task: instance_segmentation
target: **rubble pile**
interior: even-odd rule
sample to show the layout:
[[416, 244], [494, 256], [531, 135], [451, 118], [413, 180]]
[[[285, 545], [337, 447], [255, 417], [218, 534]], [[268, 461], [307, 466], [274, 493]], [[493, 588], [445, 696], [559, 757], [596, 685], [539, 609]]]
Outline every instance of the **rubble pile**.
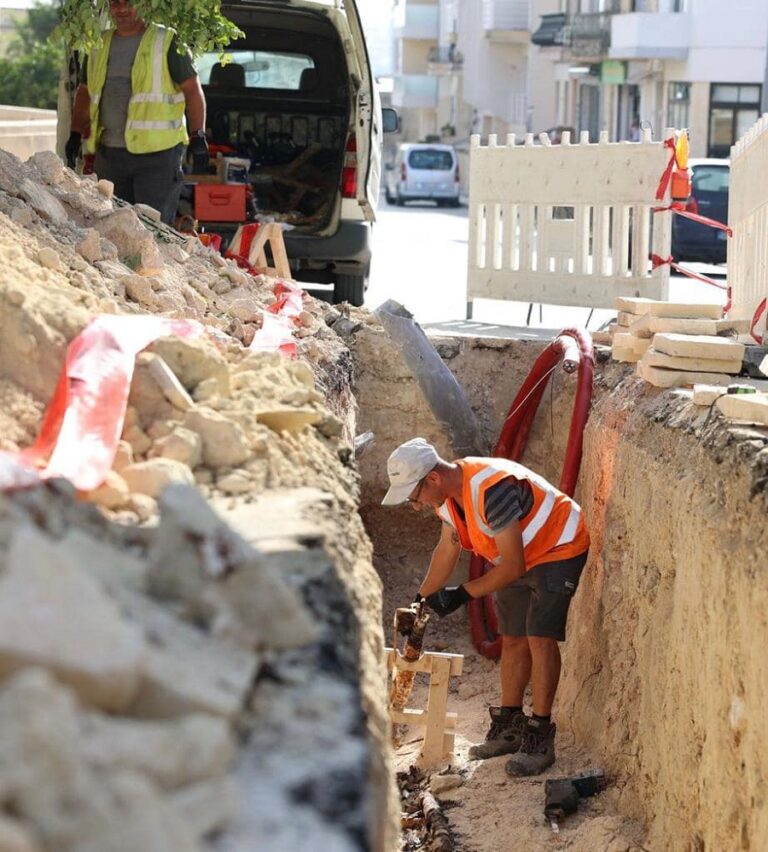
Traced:
[[310, 835], [320, 849], [388, 848], [396, 829], [388, 761], [380, 622], [381, 590], [357, 508], [359, 493], [351, 443], [355, 428], [349, 354], [331, 327], [339, 312], [308, 297], [293, 326], [298, 358], [248, 348], [275, 296], [273, 279], [249, 276], [229, 261], [156, 222], [153, 211], [116, 203], [109, 184], [75, 176], [52, 154], [38, 154], [25, 164], [0, 150], [0, 449], [13, 452], [31, 445], [54, 391], [67, 346], [97, 313], [146, 314], [200, 320], [212, 333], [200, 339], [161, 338], [138, 358], [114, 467], [99, 488], [83, 494], [61, 479], [0, 496], [0, 849], [70, 852], [229, 850], [301, 848]]

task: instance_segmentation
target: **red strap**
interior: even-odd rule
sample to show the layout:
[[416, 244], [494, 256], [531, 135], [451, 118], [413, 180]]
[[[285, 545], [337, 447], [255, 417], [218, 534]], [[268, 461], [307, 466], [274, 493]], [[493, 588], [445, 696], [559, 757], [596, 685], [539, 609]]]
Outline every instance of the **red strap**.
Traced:
[[731, 238], [733, 235], [733, 230], [726, 224], [691, 212], [686, 210], [682, 202], [674, 202], [667, 206], [654, 208], [654, 212], [663, 212], [670, 211], [683, 217], [702, 224], [722, 230]]
[[675, 164], [675, 141], [673, 137], [664, 141], [664, 146], [671, 149], [671, 154], [669, 162], [660, 180], [656, 193], [656, 199], [660, 201], [664, 199], [666, 195], [671, 179], [672, 174]]
[[755, 341], [759, 344], [761, 344], [763, 339], [755, 333], [755, 327], [759, 321], [763, 313], [765, 313], [768, 308], [768, 298], [764, 298], [758, 306], [753, 316], [750, 327], [750, 334]]
[[671, 256], [666, 259], [660, 257], [659, 255], [653, 254], [651, 257], [653, 270], [664, 265], [668, 265], [677, 272], [688, 277], [702, 282], [723, 290], [729, 290], [728, 285], [720, 283], [706, 276], [701, 275], [685, 268], [674, 262]]

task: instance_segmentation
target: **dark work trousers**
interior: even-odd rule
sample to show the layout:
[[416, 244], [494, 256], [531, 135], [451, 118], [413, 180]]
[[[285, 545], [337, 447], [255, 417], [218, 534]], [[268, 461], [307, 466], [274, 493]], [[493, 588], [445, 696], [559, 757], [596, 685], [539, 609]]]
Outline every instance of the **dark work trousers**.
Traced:
[[93, 169], [99, 178], [111, 181], [114, 185], [115, 196], [127, 202], [146, 204], [160, 211], [163, 222], [174, 225], [182, 185], [182, 162], [184, 146], [180, 144], [173, 148], [149, 154], [133, 154], [122, 148], [98, 146]]

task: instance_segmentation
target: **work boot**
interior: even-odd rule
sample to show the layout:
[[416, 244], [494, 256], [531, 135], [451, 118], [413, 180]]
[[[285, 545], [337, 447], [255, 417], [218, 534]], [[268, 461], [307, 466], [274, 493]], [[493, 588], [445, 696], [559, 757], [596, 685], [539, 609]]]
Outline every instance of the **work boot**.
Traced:
[[509, 708], [491, 706], [489, 710], [491, 723], [483, 743], [471, 747], [469, 751], [469, 760], [482, 760], [497, 756], [516, 752], [520, 747], [522, 735], [527, 725], [528, 717], [521, 711], [513, 711]]
[[539, 775], [555, 762], [555, 744], [556, 726], [552, 723], [541, 723], [532, 717], [528, 722], [527, 728], [522, 734], [520, 748], [512, 758], [505, 764], [505, 770], [508, 775], [515, 777]]

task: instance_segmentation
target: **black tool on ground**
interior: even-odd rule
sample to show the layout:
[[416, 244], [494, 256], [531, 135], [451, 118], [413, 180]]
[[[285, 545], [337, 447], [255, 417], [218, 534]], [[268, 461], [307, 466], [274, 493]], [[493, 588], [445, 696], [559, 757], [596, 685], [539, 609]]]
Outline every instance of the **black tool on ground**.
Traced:
[[605, 774], [602, 769], [594, 769], [573, 777], [565, 778], [549, 779], [545, 781], [545, 803], [544, 812], [547, 819], [556, 833], [559, 829], [559, 822], [567, 816], [576, 812], [580, 798], [590, 797], [603, 790], [607, 785]]

